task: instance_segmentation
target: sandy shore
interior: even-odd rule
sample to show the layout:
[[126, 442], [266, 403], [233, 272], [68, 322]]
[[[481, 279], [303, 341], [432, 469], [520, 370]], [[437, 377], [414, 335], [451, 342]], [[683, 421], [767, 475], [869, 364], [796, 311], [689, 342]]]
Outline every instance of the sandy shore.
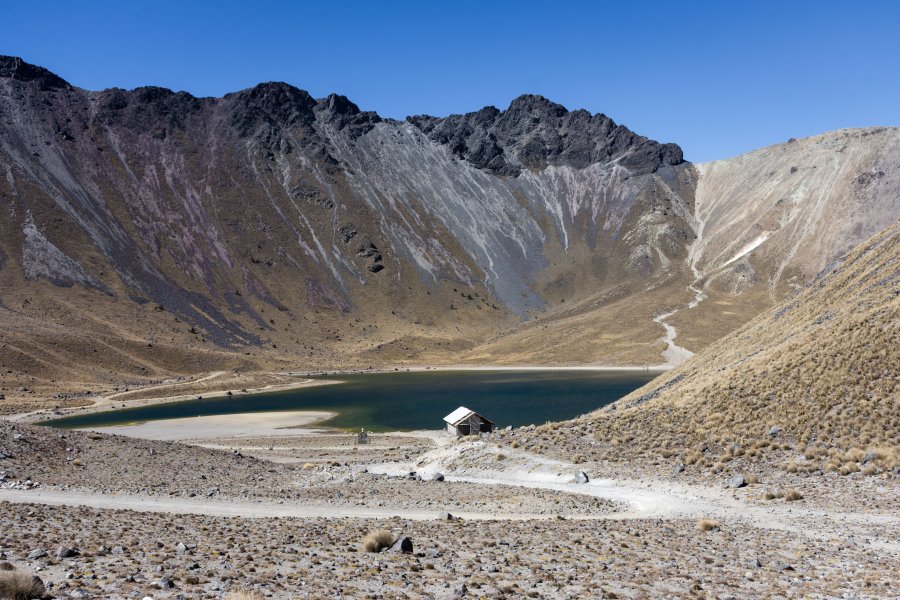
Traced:
[[436, 372], [479, 371], [543, 372], [558, 371], [603, 372], [642, 372], [654, 374], [660, 374], [672, 369], [671, 365], [636, 366], [573, 365], [569, 366], [508, 365], [429, 365], [385, 367], [369, 369], [348, 369], [304, 371], [282, 371], [278, 374], [293, 376], [311, 376], [353, 374], [367, 374], [401, 372]]
[[118, 426], [89, 428], [85, 430], [145, 439], [165, 441], [206, 440], [226, 437], [233, 438], [294, 436], [304, 433], [313, 433], [319, 430], [307, 427], [334, 417], [336, 413], [321, 411], [277, 411], [203, 416], [172, 419], [165, 419]]
[[[238, 391], [233, 388], [213, 389], [205, 390], [201, 393], [179, 394], [172, 392], [181, 386], [204, 383], [214, 388], [215, 384], [212, 380], [225, 374], [224, 372], [213, 372], [195, 380], [170, 384], [163, 384], [96, 398], [93, 405], [53, 411], [44, 409], [26, 413], [2, 416], [0, 418], [16, 422], [30, 423], [63, 417], [109, 411], [124, 408], [130, 408], [194, 400], [201, 396], [205, 398], [225, 397], [230, 394], [237, 397], [341, 383], [337, 380], [302, 379], [297, 381], [247, 388]], [[147, 398], [129, 399], [128, 395], [147, 392], [149, 390], [159, 390], [160, 395]], [[297, 377], [301, 375], [291, 375]]]

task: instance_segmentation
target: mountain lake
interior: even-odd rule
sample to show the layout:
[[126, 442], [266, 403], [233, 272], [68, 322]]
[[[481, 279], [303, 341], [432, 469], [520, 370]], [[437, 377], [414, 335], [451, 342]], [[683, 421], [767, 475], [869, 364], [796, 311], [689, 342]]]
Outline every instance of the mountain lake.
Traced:
[[338, 380], [342, 383], [275, 392], [206, 398], [86, 414], [45, 421], [40, 424], [63, 428], [92, 428], [140, 423], [154, 420], [267, 411], [305, 410], [335, 412], [335, 417], [313, 426], [341, 429], [364, 429], [377, 432], [443, 428], [443, 417], [461, 405], [476, 411], [495, 422], [497, 427], [518, 426], [568, 419], [595, 410], [613, 402], [653, 379], [658, 371], [614, 370], [461, 370], [342, 374], [312, 377], [316, 379]]

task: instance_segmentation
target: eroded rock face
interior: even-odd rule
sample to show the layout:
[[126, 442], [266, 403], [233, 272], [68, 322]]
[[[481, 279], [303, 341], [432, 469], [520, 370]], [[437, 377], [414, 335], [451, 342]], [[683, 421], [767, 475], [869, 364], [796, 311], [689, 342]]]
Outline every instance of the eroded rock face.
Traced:
[[[493, 108], [448, 118], [412, 117], [408, 123], [384, 120], [336, 93], [319, 100], [287, 83], [269, 82], [219, 98], [200, 98], [155, 86], [90, 92], [74, 88], [51, 73], [14, 58], [0, 59], [0, 127], [4, 132], [0, 155], [9, 168], [0, 190], [13, 199], [8, 238], [23, 247], [21, 269], [31, 280], [48, 279], [58, 285], [82, 285], [162, 305], [219, 344], [257, 343], [257, 332], [268, 320], [248, 303], [248, 296], [302, 313], [306, 308], [285, 302], [285, 297], [310, 298], [349, 310], [360, 300], [359, 285], [395, 262], [411, 274], [410, 289], [423, 293], [441, 282], [464, 285], [516, 315], [545, 308], [544, 292], [533, 285], [552, 265], [549, 255], [568, 253], [572, 246], [605, 247], [599, 262], [615, 261], [613, 246], [648, 248], [648, 258], [632, 271], [643, 278], [657, 276], [664, 263], [655, 252], [660, 227], [641, 224], [640, 217], [657, 206], [671, 207], [672, 231], [687, 232], [691, 175], [677, 147], [654, 143], [601, 116], [567, 109], [538, 96], [518, 97], [505, 112]], [[597, 269], [597, 257], [582, 265], [609, 279], [619, 266]], [[665, 249], [675, 259], [691, 236], [685, 235]], [[316, 282], [310, 290], [293, 290], [294, 282]], [[366, 288], [365, 304], [382, 294]], [[466, 162], [448, 159], [444, 145]], [[385, 290], [383, 305], [396, 300]]]

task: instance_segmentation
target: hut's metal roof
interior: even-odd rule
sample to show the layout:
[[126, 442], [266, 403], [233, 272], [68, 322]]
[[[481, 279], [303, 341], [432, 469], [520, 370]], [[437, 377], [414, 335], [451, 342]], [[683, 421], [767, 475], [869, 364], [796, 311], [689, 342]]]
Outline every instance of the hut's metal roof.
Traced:
[[484, 421], [493, 425], [493, 422], [482, 415], [472, 410], [462, 406], [461, 406], [444, 418], [444, 421], [454, 426], [460, 422], [468, 418], [473, 414], [478, 416]]
[[455, 425], [461, 421], [468, 417], [475, 412], [465, 407], [461, 406], [455, 410], [445, 417], [443, 420], [451, 425]]

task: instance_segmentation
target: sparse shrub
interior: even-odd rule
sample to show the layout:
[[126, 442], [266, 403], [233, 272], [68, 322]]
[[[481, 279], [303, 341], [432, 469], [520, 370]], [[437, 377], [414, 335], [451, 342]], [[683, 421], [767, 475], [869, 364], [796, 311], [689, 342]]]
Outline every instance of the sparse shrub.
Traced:
[[371, 532], [363, 538], [362, 549], [367, 552], [378, 552], [385, 548], [390, 547], [395, 541], [392, 532], [382, 529]]
[[751, 473], [746, 476], [745, 479], [748, 484], [758, 484], [759, 480], [757, 475]]
[[307, 470], [315, 468], [315, 464], [307, 462], [308, 463], [304, 463], [302, 467], [303, 469]]
[[513, 440], [510, 444], [511, 447], [514, 448], [518, 448], [520, 445], [521, 444], [517, 441], [519, 440]]
[[697, 524], [698, 528], [702, 531], [709, 531], [716, 530], [720, 528], [720, 523], [718, 520], [705, 518], [699, 520]]
[[34, 598], [41, 598], [45, 596], [46, 592], [43, 582], [38, 578], [28, 573], [16, 570], [10, 571], [0, 571], [0, 598], [11, 600], [30, 600]]
[[855, 463], [848, 463], [841, 466], [838, 470], [840, 475], [845, 476], [859, 471], [859, 466]]
[[494, 460], [498, 462], [504, 460], [508, 457], [502, 453], [498, 453], [494, 455]]
[[81, 459], [77, 458], [73, 460], [72, 459], [71, 464], [74, 466], [83, 466], [83, 462]]
[[784, 496], [786, 501], [797, 501], [803, 499], [803, 495], [799, 491], [795, 489], [790, 489], [792, 490], [787, 491]]
[[692, 465], [703, 461], [703, 454], [698, 450], [694, 449], [687, 452], [684, 457], [684, 463], [687, 465]]
[[864, 458], [865, 454], [861, 449], [856, 448], [852, 448], [845, 453], [843, 459], [844, 463], [851, 462], [860, 462]]

